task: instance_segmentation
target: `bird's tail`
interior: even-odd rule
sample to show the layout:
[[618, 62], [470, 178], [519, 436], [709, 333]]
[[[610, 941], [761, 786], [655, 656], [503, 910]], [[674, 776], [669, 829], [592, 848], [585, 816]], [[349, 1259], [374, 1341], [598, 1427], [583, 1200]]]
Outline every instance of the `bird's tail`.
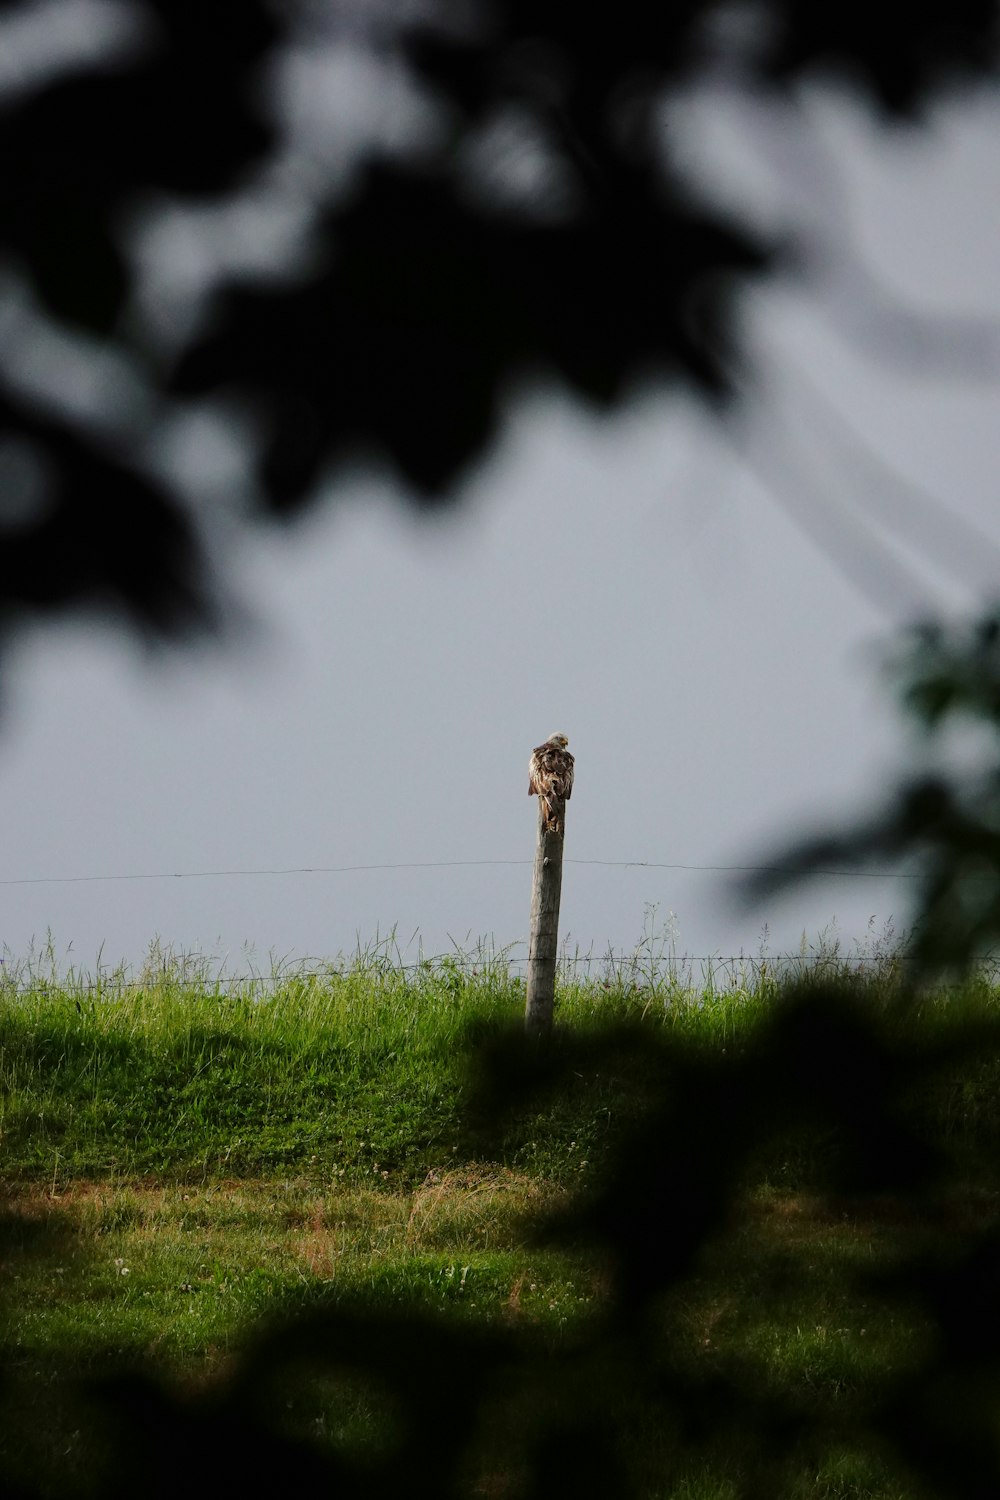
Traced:
[[565, 804], [565, 800], [560, 798], [540, 796], [543, 814], [543, 824], [545, 831], [562, 835], [563, 829]]

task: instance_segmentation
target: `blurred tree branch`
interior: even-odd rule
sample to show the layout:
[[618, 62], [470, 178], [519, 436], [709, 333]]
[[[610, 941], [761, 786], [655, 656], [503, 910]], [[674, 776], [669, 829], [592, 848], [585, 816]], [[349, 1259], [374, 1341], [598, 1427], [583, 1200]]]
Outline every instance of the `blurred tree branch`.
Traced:
[[907, 632], [889, 664], [890, 674], [899, 687], [904, 706], [928, 739], [943, 742], [949, 731], [979, 731], [961, 753], [942, 754], [940, 767], [901, 777], [878, 812], [849, 829], [807, 840], [774, 861], [769, 871], [744, 882], [744, 893], [751, 901], [795, 883], [805, 870], [829, 863], [842, 867], [861, 866], [870, 861], [895, 862], [914, 871], [919, 878], [910, 949], [917, 986], [952, 970], [966, 975], [980, 959], [994, 952], [1000, 936], [1000, 612], [994, 610], [971, 624], [924, 623]]
[[[217, 0], [208, 11], [185, 0], [124, 0], [117, 12], [141, 41], [9, 88], [1, 98], [0, 265], [24, 283], [55, 328], [78, 329], [130, 362], [150, 387], [152, 419], [99, 443], [80, 412], [67, 412], [55, 391], [19, 392], [16, 371], [0, 357], [0, 390], [8, 394], [0, 434], [0, 542], [19, 564], [0, 573], [0, 617], [9, 625], [27, 610], [95, 605], [159, 632], [205, 625], [215, 610], [183, 484], [167, 469], [150, 472], [159, 431], [195, 400], [225, 401], [250, 416], [256, 444], [246, 517], [293, 513], [315, 500], [322, 479], [360, 454], [389, 458], [418, 506], [442, 503], [462, 471], [486, 453], [511, 389], [539, 373], [602, 408], [625, 403], [639, 380], [653, 376], [693, 388], [714, 405], [729, 398], [741, 354], [732, 313], [747, 277], [781, 272], [782, 255], [736, 215], [706, 206], [683, 181], [658, 112], [663, 100], [726, 61], [727, 76], [784, 95], [818, 70], [861, 87], [884, 117], [916, 121], [942, 90], [996, 80], [996, 8], [987, 0], [819, 9], [772, 0], [740, 9], [703, 0], [652, 9], [630, 3], [609, 21], [513, 1], [402, 14], [351, 5], [273, 7], [262, 0]], [[312, 167], [305, 190], [316, 198], [305, 254], [253, 277], [225, 275], [205, 318], [188, 320], [169, 354], [135, 315], [140, 275], [124, 229], [158, 204], [230, 204], [249, 183], [282, 173], [283, 130], [264, 86], [285, 54], [319, 36], [339, 38], [402, 69], [431, 124], [410, 149], [366, 158], [346, 185], [341, 161]], [[124, 471], [132, 475], [131, 520], [115, 546], [134, 560], [130, 576], [105, 558], [110, 532], [94, 526], [94, 505], [120, 488]], [[3, 479], [27, 452], [43, 477], [29, 506]], [[31, 8], [0, 6], [0, 27], [30, 20]], [[37, 12], [52, 29], [72, 7], [56, 0]], [[184, 546], [158, 546], [165, 523]], [[88, 461], [66, 463], [68, 436]]]

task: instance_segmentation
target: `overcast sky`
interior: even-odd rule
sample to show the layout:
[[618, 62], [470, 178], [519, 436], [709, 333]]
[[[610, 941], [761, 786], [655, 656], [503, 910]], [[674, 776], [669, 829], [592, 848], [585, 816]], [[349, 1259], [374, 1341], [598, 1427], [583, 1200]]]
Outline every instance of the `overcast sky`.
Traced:
[[[896, 879], [814, 880], [788, 897], [747, 913], [733, 906], [722, 873], [685, 867], [755, 864], [798, 833], [867, 806], [886, 788], [907, 744], [878, 674], [879, 646], [919, 610], [977, 606], [1000, 591], [998, 557], [946, 521], [913, 551], [913, 528], [894, 519], [912, 482], [1000, 542], [996, 502], [1000, 425], [987, 339], [961, 347], [979, 367], [969, 379], [876, 358], [865, 344], [887, 300], [864, 289], [857, 257], [884, 292], [927, 314], [960, 314], [985, 334], [1000, 317], [1000, 119], [995, 104], [961, 102], [937, 112], [929, 135], [878, 135], [855, 103], [816, 92], [805, 137], [797, 120], [705, 95], [686, 116], [692, 164], [767, 224], [834, 238], [825, 273], [752, 295], [746, 333], [763, 375], [737, 441], [676, 392], [647, 389], [624, 416], [596, 422], [554, 392], [523, 395], [490, 462], [467, 482], [455, 512], [429, 522], [408, 515], [385, 480], [357, 478], [294, 528], [245, 535], [224, 559], [233, 590], [256, 622], [248, 635], [224, 648], [148, 659], [113, 631], [49, 623], [19, 637], [7, 660], [0, 754], [0, 938], [13, 958], [52, 935], [61, 964], [138, 963], [152, 940], [244, 970], [278, 958], [331, 957], [394, 931], [408, 958], [488, 939], [503, 947], [525, 939], [536, 811], [527, 794], [527, 754], [553, 730], [568, 733], [578, 772], [567, 828], [562, 927], [572, 949], [628, 951], [651, 925], [692, 956], [741, 952], [794, 950], [834, 922], [846, 947], [889, 920], [906, 928], [907, 888]], [[198, 875], [202, 872], [302, 870], [317, 873]]]

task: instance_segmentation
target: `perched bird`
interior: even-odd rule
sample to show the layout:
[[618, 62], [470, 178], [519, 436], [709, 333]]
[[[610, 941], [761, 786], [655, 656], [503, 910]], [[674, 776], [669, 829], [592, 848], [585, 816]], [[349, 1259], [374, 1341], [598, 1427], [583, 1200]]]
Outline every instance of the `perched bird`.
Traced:
[[570, 799], [574, 780], [574, 756], [567, 750], [568, 740], [566, 734], [554, 734], [533, 750], [529, 764], [529, 795], [538, 795], [546, 831], [562, 834], [564, 830], [565, 803]]

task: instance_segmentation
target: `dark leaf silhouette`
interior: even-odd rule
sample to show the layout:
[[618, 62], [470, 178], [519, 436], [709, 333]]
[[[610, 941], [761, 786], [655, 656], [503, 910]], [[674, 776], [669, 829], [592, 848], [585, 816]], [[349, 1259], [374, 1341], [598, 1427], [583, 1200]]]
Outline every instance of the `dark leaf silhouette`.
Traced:
[[[725, 54], [733, 77], [782, 91], [816, 70], [848, 78], [889, 113], [914, 116], [955, 82], [996, 81], [995, 13], [987, 0], [836, 9], [762, 2], [737, 26], [729, 9], [701, 0], [663, 7], [628, 5], [614, 18], [510, 0], [435, 12], [354, 14], [352, 32], [373, 54], [397, 57], [437, 110], [438, 127], [417, 152], [369, 164], [349, 192], [316, 177], [311, 269], [222, 288], [205, 323], [184, 330], [172, 369], [133, 317], [137, 276], [124, 230], [154, 204], [218, 202], [273, 165], [281, 137], [264, 85], [290, 36], [307, 46], [315, 28], [348, 24], [347, 10], [220, 0], [207, 11], [188, 0], [132, 0], [121, 9], [139, 28], [131, 52], [89, 62], [0, 100], [0, 252], [58, 329], [84, 330], [100, 349], [125, 356], [149, 384], [151, 420], [108, 457], [81, 417], [32, 425], [33, 436], [49, 454], [52, 509], [45, 537], [51, 563], [30, 547], [18, 558], [19, 588], [6, 590], [6, 616], [15, 619], [25, 601], [57, 609], [105, 590], [97, 549], [81, 549], [65, 462], [67, 424], [89, 455], [96, 493], [121, 489], [115, 465], [129, 467], [176, 415], [178, 395], [235, 396], [253, 419], [260, 504], [242, 513], [293, 513], [314, 500], [326, 473], [359, 456], [395, 467], [418, 507], [454, 498], [456, 481], [489, 451], [506, 403], [524, 382], [555, 381], [598, 408], [625, 402], [643, 380], [678, 382], [718, 404], [743, 357], [735, 316], [747, 277], [781, 272], [782, 258], [754, 229], [685, 189], [660, 107], [665, 92], [705, 76]], [[502, 151], [488, 171], [474, 154], [491, 127], [512, 114], [521, 122], [528, 157], [546, 166], [538, 185], [514, 189], [515, 172]], [[164, 608], [143, 541], [160, 524], [153, 514], [122, 534], [135, 536], [134, 599], [131, 618], [175, 628], [180, 616]], [[136, 491], [134, 511], [186, 500], [169, 478], [158, 493]], [[211, 583], [190, 545], [188, 588], [206, 611]]]
[[978, 725], [989, 734], [977, 757], [923, 775], [902, 778], [881, 809], [851, 829], [809, 840], [769, 862], [769, 869], [743, 883], [749, 900], [787, 886], [807, 870], [855, 868], [872, 863], [903, 866], [917, 876], [916, 911], [910, 954], [925, 975], [950, 970], [964, 971], [994, 949], [1000, 934], [1000, 716], [1000, 653], [997, 646], [997, 618], [993, 611], [970, 626], [923, 625], [908, 633], [892, 665], [905, 707], [926, 732], [934, 736], [953, 724]]

